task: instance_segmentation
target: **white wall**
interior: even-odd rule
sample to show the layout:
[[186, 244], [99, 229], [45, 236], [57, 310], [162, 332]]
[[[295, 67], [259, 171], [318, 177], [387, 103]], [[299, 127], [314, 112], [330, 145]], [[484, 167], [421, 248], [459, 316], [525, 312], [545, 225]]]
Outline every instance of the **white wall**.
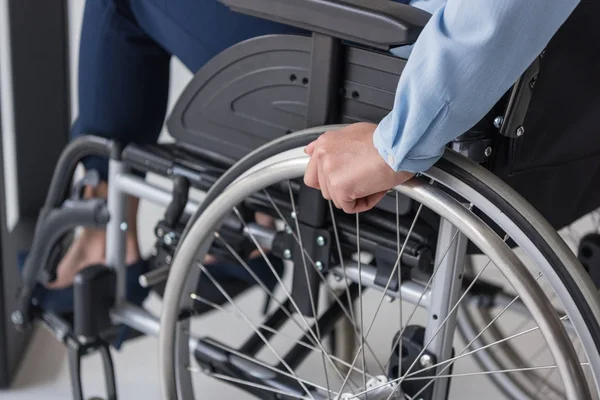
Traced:
[[2, 154], [5, 186], [6, 216], [7, 229], [11, 231], [19, 220], [19, 211], [16, 168], [15, 134], [14, 129], [12, 85], [12, 72], [10, 62], [10, 39], [8, 9], [8, 0], [0, 0], [0, 103], [1, 107], [0, 111], [2, 120], [2, 144], [3, 142]]

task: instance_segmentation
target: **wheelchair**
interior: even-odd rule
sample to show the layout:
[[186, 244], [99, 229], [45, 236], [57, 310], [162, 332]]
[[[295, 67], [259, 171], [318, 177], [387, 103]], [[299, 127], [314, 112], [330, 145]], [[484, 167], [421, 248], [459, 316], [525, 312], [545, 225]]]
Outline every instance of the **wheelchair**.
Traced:
[[[385, 1], [331, 0], [220, 0], [232, 10], [289, 24], [305, 30], [307, 34], [262, 36], [240, 43], [217, 55], [194, 76], [166, 122], [175, 144], [121, 146], [112, 140], [89, 136], [72, 141], [60, 156], [24, 269], [18, 307], [11, 319], [22, 330], [38, 319], [69, 347], [74, 399], [83, 399], [80, 358], [97, 350], [103, 354], [109, 399], [117, 399], [110, 349], [141, 335], [157, 336], [162, 395], [167, 399], [258, 397], [266, 399], [455, 399], [455, 388], [469, 385], [478, 398], [597, 400], [600, 395], [600, 299], [598, 295], [600, 244], [596, 209], [600, 204], [600, 142], [590, 143], [600, 100], [592, 91], [600, 44], [591, 33], [600, 5], [584, 0], [538, 58], [482, 121], [449, 145], [442, 159], [430, 170], [391, 190], [373, 210], [352, 216], [342, 212], [301, 182], [308, 160], [302, 149], [325, 131], [357, 121], [379, 122], [392, 108], [395, 89], [406, 60], [389, 54], [390, 48], [415, 42], [429, 15], [409, 6]], [[81, 271], [74, 282], [72, 313], [58, 313], [41, 307], [34, 288], [53, 279], [57, 260], [77, 226], [107, 227], [107, 266], [94, 266]], [[132, 277], [125, 267], [125, 213], [128, 195], [167, 207], [156, 229], [152, 268]], [[108, 201], [82, 199], [72, 177], [78, 162], [88, 154], [110, 157]], [[128, 289], [131, 284], [163, 296], [160, 316], [153, 315], [136, 302]], [[210, 268], [204, 261], [206, 254], [237, 264], [239, 271], [231, 276]], [[133, 172], [155, 173], [173, 180], [170, 190], [151, 184]], [[205, 322], [214, 314], [227, 315], [238, 326], [234, 329]], [[257, 249], [269, 268], [265, 271], [250, 267], [249, 254]], [[584, 235], [573, 224], [589, 217], [596, 225]], [[268, 228], [255, 222], [256, 212], [268, 215], [276, 222]], [[204, 378], [219, 380], [223, 390], [208, 393]], [[189, 196], [191, 188], [207, 192], [201, 202]]]

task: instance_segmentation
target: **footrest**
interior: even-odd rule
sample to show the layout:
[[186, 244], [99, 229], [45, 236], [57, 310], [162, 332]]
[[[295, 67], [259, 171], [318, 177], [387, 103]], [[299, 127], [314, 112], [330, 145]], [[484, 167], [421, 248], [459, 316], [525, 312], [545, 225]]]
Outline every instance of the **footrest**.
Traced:
[[116, 291], [116, 271], [103, 265], [92, 265], [79, 272], [75, 277], [74, 288], [74, 330], [76, 337], [89, 338], [96, 337], [104, 330], [111, 326], [110, 311], [114, 304]]

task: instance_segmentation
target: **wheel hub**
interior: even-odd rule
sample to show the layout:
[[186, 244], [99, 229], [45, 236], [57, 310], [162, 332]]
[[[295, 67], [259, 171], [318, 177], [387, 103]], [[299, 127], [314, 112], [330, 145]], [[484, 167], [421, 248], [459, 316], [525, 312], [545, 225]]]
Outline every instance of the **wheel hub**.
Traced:
[[368, 400], [388, 400], [404, 399], [403, 393], [397, 382], [391, 381], [385, 376], [380, 375], [367, 380], [366, 389], [368, 392], [357, 396], [352, 393], [345, 393], [336, 397], [335, 400], [347, 400], [351, 399]]

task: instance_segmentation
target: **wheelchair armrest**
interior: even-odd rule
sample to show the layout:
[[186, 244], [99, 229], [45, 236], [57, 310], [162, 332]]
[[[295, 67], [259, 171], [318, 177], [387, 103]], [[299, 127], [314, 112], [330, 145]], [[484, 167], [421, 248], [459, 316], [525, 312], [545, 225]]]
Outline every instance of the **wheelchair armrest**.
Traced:
[[431, 15], [417, 8], [387, 0], [218, 0], [234, 11], [282, 23], [311, 31], [325, 34], [353, 42], [368, 45], [380, 49], [387, 50], [392, 47], [414, 43]]

